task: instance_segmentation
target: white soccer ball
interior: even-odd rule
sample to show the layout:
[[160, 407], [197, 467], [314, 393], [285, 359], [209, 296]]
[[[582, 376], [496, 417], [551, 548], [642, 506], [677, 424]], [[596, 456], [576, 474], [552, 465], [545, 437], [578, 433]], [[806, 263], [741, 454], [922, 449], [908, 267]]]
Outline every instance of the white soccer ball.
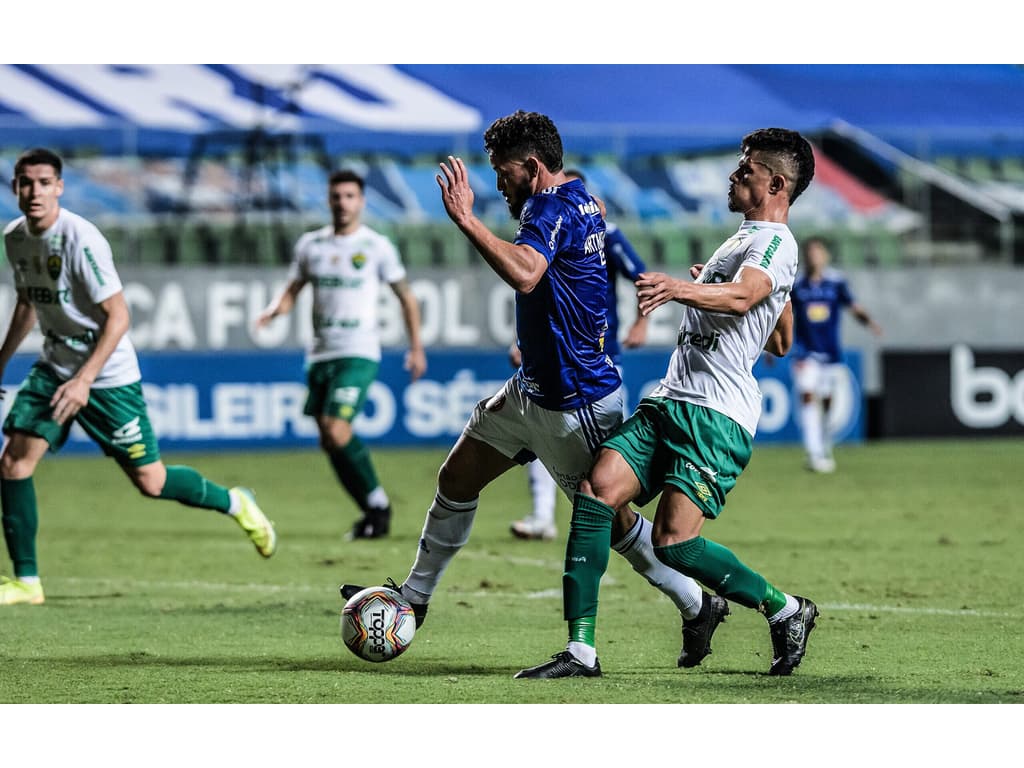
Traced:
[[373, 586], [360, 591], [348, 600], [341, 613], [341, 636], [347, 647], [358, 657], [371, 662], [384, 662], [397, 657], [409, 647], [415, 634], [415, 617], [412, 605], [398, 592], [385, 586]]

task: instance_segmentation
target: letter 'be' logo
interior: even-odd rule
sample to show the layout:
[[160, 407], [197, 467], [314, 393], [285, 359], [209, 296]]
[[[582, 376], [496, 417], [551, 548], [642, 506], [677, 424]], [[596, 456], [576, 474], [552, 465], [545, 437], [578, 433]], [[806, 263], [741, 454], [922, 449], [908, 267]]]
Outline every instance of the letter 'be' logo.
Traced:
[[1012, 418], [1024, 425], [1024, 369], [1012, 377], [1001, 369], [990, 367], [974, 367], [974, 354], [966, 344], [955, 344], [951, 351], [951, 403], [956, 417], [966, 426], [974, 428], [989, 428], [1000, 427]]

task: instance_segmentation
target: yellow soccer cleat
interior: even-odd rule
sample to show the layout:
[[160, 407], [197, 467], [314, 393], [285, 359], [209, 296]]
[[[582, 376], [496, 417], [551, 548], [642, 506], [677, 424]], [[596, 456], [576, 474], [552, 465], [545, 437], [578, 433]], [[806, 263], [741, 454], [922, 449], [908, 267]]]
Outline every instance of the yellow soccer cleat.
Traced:
[[234, 517], [253, 543], [261, 556], [268, 558], [272, 556], [276, 550], [277, 538], [273, 524], [265, 515], [257, 504], [253, 492], [247, 488], [236, 487], [228, 490], [232, 497], [238, 501], [239, 511]]
[[9, 579], [5, 577], [0, 577], [0, 606], [23, 604], [39, 605], [45, 602], [44, 594], [40, 581], [26, 582], [16, 579]]

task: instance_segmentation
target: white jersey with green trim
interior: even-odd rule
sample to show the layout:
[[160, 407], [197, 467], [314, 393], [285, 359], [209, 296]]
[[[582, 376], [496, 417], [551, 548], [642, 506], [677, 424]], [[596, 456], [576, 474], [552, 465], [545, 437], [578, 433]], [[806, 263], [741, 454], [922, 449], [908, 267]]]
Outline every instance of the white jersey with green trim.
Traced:
[[744, 269], [759, 269], [771, 278], [772, 292], [743, 316], [705, 311], [685, 306], [675, 349], [670, 361], [666, 375], [651, 395], [688, 402], [714, 409], [735, 421], [754, 436], [760, 416], [762, 395], [752, 373], [752, 369], [775, 327], [789, 297], [797, 273], [798, 249], [796, 241], [786, 224], [745, 220], [737, 232], [718, 248], [696, 280], [700, 283], [737, 282]]
[[[70, 379], [93, 353], [107, 316], [99, 304], [123, 290], [108, 241], [92, 223], [71, 211], [60, 208], [56, 222], [42, 234], [34, 235], [29, 232], [25, 216], [14, 220], [4, 229], [4, 239], [8, 260], [13, 269], [15, 286], [34, 307], [44, 342], [40, 357], [62, 380]], [[127, 332], [122, 337], [93, 383], [92, 388], [111, 388], [138, 382], [141, 376], [136, 352]]]
[[331, 225], [303, 234], [296, 244], [288, 279], [309, 282], [313, 288], [313, 342], [307, 353], [307, 361], [314, 362], [342, 357], [357, 357], [374, 360], [381, 358], [378, 310], [381, 286], [403, 280], [406, 273], [396, 248], [386, 237], [364, 225], [349, 235], [336, 235]]

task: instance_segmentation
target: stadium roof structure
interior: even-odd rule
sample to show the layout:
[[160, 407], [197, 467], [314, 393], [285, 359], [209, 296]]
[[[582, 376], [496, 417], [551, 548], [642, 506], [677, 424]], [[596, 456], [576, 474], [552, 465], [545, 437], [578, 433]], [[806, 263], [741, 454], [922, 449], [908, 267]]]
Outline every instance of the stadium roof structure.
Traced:
[[0, 66], [0, 147], [48, 144], [60, 148], [116, 154], [189, 155], [198, 137], [239, 132], [318, 137], [329, 152], [388, 152], [406, 155], [481, 151], [481, 133], [491, 120], [520, 108], [544, 112], [556, 121], [571, 152], [628, 155], [734, 148], [745, 131], [779, 125], [819, 135], [837, 125], [853, 126], [914, 155], [1006, 154], [1024, 151], [1024, 68], [1014, 65], [427, 65], [6, 64]]

